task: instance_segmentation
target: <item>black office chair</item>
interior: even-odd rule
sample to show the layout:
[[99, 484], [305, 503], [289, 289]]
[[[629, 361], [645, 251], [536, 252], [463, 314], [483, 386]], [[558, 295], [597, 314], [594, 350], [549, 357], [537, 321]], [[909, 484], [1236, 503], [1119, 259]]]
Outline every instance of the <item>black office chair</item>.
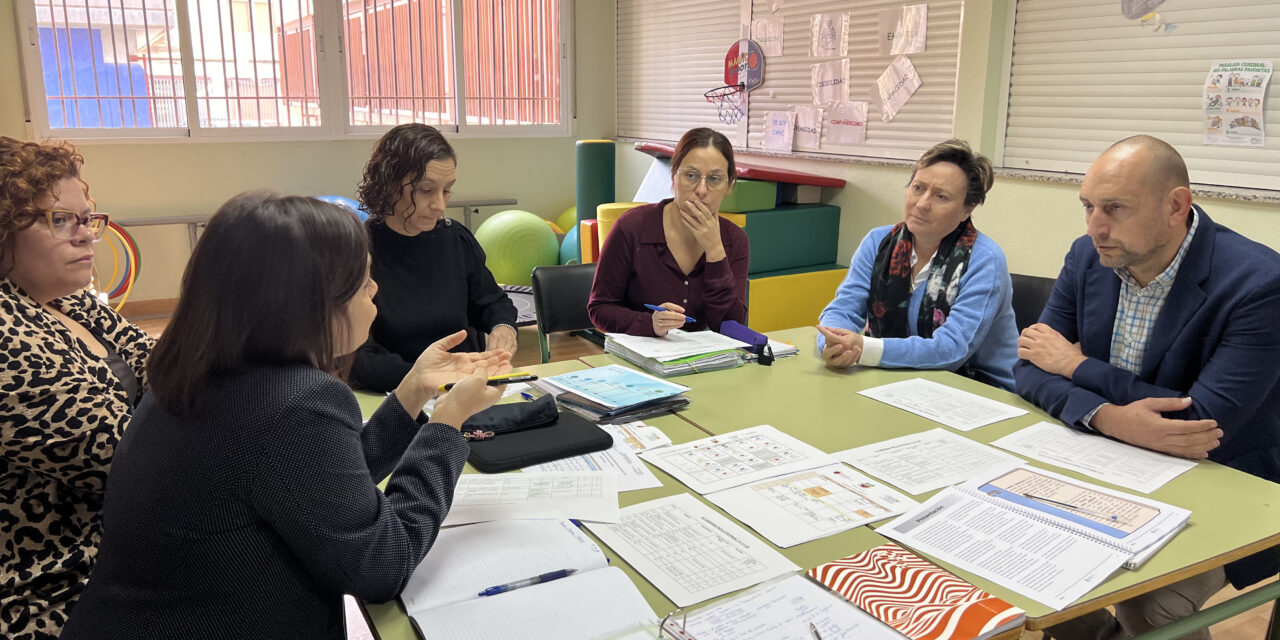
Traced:
[[542, 362], [546, 363], [550, 359], [548, 336], [551, 332], [584, 330], [596, 333], [588, 314], [587, 305], [595, 273], [595, 263], [557, 266], [541, 266], [533, 269], [531, 276]]
[[1049, 278], [1011, 273], [1013, 296], [1012, 303], [1018, 332], [1020, 333], [1027, 327], [1037, 322], [1052, 291], [1055, 282], [1055, 278]]

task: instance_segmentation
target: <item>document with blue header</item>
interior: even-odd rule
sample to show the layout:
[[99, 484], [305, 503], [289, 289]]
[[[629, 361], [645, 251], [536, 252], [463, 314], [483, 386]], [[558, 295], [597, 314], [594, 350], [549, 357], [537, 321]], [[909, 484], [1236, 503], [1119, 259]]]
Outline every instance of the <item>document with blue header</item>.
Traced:
[[542, 379], [567, 393], [572, 393], [602, 406], [617, 410], [678, 395], [690, 390], [686, 386], [672, 383], [620, 365], [610, 365], [603, 367], [581, 370]]

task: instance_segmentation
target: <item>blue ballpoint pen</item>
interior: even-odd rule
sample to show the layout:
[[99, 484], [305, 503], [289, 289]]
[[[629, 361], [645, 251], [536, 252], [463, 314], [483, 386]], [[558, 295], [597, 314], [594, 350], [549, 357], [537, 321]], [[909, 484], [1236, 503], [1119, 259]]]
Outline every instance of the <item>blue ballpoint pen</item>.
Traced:
[[481, 597], [497, 595], [509, 591], [523, 587], [550, 581], [569, 576], [576, 573], [577, 569], [562, 569], [533, 577], [487, 588], [477, 595]]
[[[657, 305], [649, 304], [643, 305], [650, 310], [659, 312], [666, 311], [673, 311]], [[697, 322], [694, 318], [693, 318], [685, 315], [685, 324]]]

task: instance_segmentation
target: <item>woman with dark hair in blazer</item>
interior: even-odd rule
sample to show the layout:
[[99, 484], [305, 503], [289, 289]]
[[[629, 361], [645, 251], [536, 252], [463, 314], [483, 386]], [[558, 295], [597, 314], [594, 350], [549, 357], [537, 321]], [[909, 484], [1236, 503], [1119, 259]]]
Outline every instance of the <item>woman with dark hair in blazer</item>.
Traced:
[[[499, 399], [500, 389], [486, 386], [484, 376], [509, 369], [507, 352], [450, 354], [465, 334], [460, 331], [428, 347], [365, 426], [351, 389], [333, 375], [338, 359], [363, 343], [376, 311], [371, 299], [378, 288], [368, 275], [368, 234], [351, 212], [308, 198], [249, 192], [227, 202], [212, 219], [191, 257], [175, 313], [148, 363], [153, 383], [117, 448], [103, 510], [103, 541], [97, 566], [61, 637], [66, 638], [343, 638], [343, 593], [378, 602], [396, 597], [430, 547], [447, 512], [469, 448], [458, 429], [465, 419]], [[441, 383], [461, 382], [439, 400], [429, 420], [419, 411]], [[391, 473], [384, 492], [374, 483]]]

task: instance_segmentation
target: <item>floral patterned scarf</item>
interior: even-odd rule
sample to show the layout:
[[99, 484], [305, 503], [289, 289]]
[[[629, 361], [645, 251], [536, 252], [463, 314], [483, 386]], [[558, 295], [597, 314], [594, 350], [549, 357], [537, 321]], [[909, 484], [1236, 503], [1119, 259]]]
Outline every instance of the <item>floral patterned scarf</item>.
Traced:
[[[881, 338], [905, 338], [909, 336], [907, 311], [912, 292], [912, 272], [911, 259], [914, 243], [912, 235], [904, 221], [897, 224], [881, 242], [872, 267], [870, 289], [869, 335]], [[966, 218], [955, 230], [943, 238], [929, 268], [929, 274], [916, 325], [916, 334], [927, 339], [943, 324], [958, 294], [960, 279], [966, 271], [977, 236], [977, 231], [970, 218]]]

